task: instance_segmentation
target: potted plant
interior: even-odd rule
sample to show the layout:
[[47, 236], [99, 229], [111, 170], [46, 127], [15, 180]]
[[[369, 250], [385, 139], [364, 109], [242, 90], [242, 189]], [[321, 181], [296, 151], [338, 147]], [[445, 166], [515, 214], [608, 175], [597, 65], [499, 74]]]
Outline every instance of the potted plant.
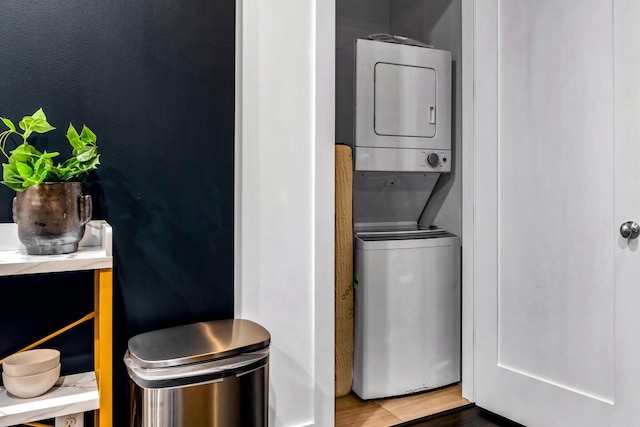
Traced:
[[[84, 226], [90, 220], [92, 212], [92, 204], [90, 195], [84, 195], [84, 180], [88, 172], [97, 168], [100, 160], [96, 143], [97, 136], [85, 125], [79, 134], [71, 123], [65, 135], [72, 148], [72, 156], [62, 163], [53, 164], [59, 152], [41, 152], [31, 144], [34, 134], [42, 134], [55, 129], [47, 120], [41, 107], [33, 115], [24, 117], [18, 124], [19, 130], [12, 121], [4, 117], [0, 119], [9, 129], [0, 133], [0, 150], [7, 160], [3, 165], [3, 179], [1, 183], [16, 191], [16, 196], [13, 201], [13, 220], [17, 223], [19, 238], [26, 247], [28, 254], [50, 255], [75, 252], [84, 233]], [[9, 139], [16, 136], [22, 138], [16, 147], [9, 151], [6, 146]]]

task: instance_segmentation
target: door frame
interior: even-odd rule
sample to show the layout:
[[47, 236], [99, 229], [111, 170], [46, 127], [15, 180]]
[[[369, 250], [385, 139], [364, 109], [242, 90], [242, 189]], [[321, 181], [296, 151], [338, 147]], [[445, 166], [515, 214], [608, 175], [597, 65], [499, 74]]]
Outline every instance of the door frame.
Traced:
[[334, 416], [334, 235], [335, 17], [335, 0], [264, 1], [258, 0], [236, 0], [236, 45], [234, 201], [234, 317], [254, 320], [267, 328], [271, 334], [269, 398], [270, 426], [332, 426]]
[[[314, 329], [309, 357], [313, 358], [314, 399], [309, 421], [300, 425], [326, 425], [333, 420], [334, 365], [332, 355], [334, 351], [334, 299], [332, 287], [326, 285], [333, 282], [333, 233], [333, 229], [334, 193], [333, 180], [334, 160], [333, 156], [334, 102], [334, 70], [335, 0], [307, 0], [313, 25], [308, 28], [313, 41], [312, 64], [308, 71], [313, 78], [313, 126], [309, 130], [313, 148], [312, 170], [302, 171], [312, 184], [311, 204], [314, 211], [314, 226], [306, 232], [315, 239], [315, 244], [304, 249], [314, 268], [310, 284], [313, 295], [310, 308], [312, 316], [299, 312], [294, 314], [304, 322], [311, 322]], [[265, 118], [274, 117], [272, 112], [257, 109], [250, 98], [258, 94], [260, 65], [267, 65], [264, 55], [277, 48], [260, 42], [257, 29], [275, 31], [283, 25], [274, 19], [278, 12], [291, 15], [290, 2], [270, 2], [271, 14], [261, 17], [260, 0], [236, 0], [236, 81], [234, 223], [234, 258], [235, 316], [253, 318], [268, 324], [273, 317], [278, 315], [277, 308], [266, 305], [264, 291], [286, 292], [269, 278], [257, 277], [254, 268], [263, 256], [269, 256], [267, 249], [258, 247], [260, 242], [254, 232], [260, 232], [255, 223], [252, 199], [259, 196], [260, 173], [260, 141], [283, 147], [282, 143], [270, 136], [261, 133]], [[462, 394], [470, 401], [474, 402], [474, 341], [474, 289], [475, 211], [474, 164], [475, 158], [474, 137], [475, 125], [474, 84], [474, 68], [475, 0], [462, 0], [462, 159], [462, 201]], [[273, 392], [288, 387], [293, 379], [285, 379]], [[274, 341], [288, 338], [272, 329]]]
[[476, 52], [475, 39], [476, 24], [475, 20], [476, 0], [462, 0], [462, 132], [462, 274], [462, 395], [471, 402], [475, 401], [475, 268], [474, 257], [476, 241], [475, 236], [475, 203], [476, 197], [475, 184], [475, 129], [476, 125], [475, 116], [475, 56]]

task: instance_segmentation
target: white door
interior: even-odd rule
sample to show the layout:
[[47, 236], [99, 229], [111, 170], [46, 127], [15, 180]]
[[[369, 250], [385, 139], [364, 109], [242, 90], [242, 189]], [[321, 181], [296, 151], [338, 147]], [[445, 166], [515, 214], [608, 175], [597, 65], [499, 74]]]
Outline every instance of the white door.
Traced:
[[476, 0], [474, 24], [474, 198], [475, 368], [475, 400], [478, 405], [529, 426], [640, 426], [640, 253], [637, 240], [623, 239], [618, 228], [628, 220], [640, 222], [640, 2], [636, 0]]

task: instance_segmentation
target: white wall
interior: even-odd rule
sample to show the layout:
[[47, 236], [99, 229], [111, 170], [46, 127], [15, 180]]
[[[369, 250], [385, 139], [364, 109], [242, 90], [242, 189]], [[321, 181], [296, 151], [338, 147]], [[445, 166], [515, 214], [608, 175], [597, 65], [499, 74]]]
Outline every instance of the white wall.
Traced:
[[462, 235], [462, 73], [462, 35], [461, 12], [461, 0], [442, 0], [435, 2], [429, 2], [424, 15], [429, 16], [430, 11], [435, 12], [437, 7], [441, 8], [442, 14], [432, 26], [427, 26], [430, 22], [425, 16], [425, 41], [440, 49], [452, 51], [453, 68], [452, 69], [454, 86], [452, 92], [452, 144], [454, 160], [451, 173], [442, 175], [439, 180], [421, 219], [421, 223], [427, 224], [434, 224], [447, 229], [457, 235]]
[[350, 43], [354, 39], [375, 33], [389, 33], [389, 20], [390, 12], [389, 0], [338, 0], [336, 6], [336, 45], [339, 49], [346, 43]]
[[454, 161], [450, 173], [441, 175], [432, 195], [420, 220], [421, 225], [435, 224], [446, 229], [457, 235], [462, 235], [462, 92], [461, 88], [462, 68], [461, 64], [462, 51], [461, 0], [396, 0], [390, 3], [390, 32], [417, 39], [438, 48], [452, 52], [453, 67], [452, 110], [452, 144]]
[[425, 0], [394, 0], [390, 5], [390, 12], [389, 21], [390, 31], [392, 34], [399, 35], [415, 39], [421, 41], [425, 41], [425, 9], [427, 6]]
[[270, 426], [328, 426], [333, 424], [334, 387], [333, 346], [334, 342], [333, 259], [334, 163], [334, 2], [325, 0], [239, 0], [237, 4], [236, 65], [236, 105], [235, 316], [256, 321], [268, 329], [272, 336], [270, 375]]

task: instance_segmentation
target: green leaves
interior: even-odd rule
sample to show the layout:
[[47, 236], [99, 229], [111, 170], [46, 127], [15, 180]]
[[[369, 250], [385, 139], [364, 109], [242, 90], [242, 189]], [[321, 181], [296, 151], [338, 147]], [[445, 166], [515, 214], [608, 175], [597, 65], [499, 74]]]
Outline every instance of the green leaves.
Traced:
[[[45, 181], [69, 181], [77, 179], [91, 170], [96, 169], [100, 163], [97, 145], [96, 146], [97, 136], [84, 124], [80, 135], [71, 123], [69, 126], [66, 136], [72, 148], [72, 157], [62, 164], [54, 165], [52, 158], [59, 156], [58, 152], [42, 153], [29, 143], [26, 139], [33, 133], [44, 133], [55, 129], [47, 120], [41, 107], [33, 115], [23, 117], [18, 126], [24, 133], [20, 134], [11, 120], [0, 116], [0, 120], [10, 129], [0, 133], [0, 151], [8, 158], [8, 163], [3, 164], [3, 180], [0, 182], [16, 191], [22, 191], [31, 186], [40, 184]], [[23, 143], [10, 152], [9, 157], [4, 149], [6, 141], [13, 132], [23, 137]]]
[[19, 174], [23, 179], [26, 179], [32, 176], [34, 171], [33, 170], [27, 163], [21, 162], [16, 162], [16, 167]]
[[8, 164], [3, 164], [3, 179], [2, 183], [17, 191], [22, 191], [31, 186], [39, 184], [46, 180], [49, 180], [54, 168], [52, 159], [60, 154], [56, 152], [50, 153], [46, 152], [42, 153], [27, 143], [23, 143], [11, 152]]
[[77, 131], [74, 126], [70, 124], [66, 135], [69, 142], [73, 149], [73, 157], [60, 166], [58, 170], [61, 180], [68, 180], [72, 178], [83, 174], [93, 169], [96, 169], [99, 162], [99, 157], [96, 144], [97, 136], [84, 124], [80, 135]]
[[23, 189], [22, 184], [24, 180], [20, 176], [15, 167], [9, 164], [3, 164], [3, 179], [2, 184], [6, 185], [10, 188], [16, 191], [22, 191]]
[[11, 152], [12, 156], [9, 158], [10, 164], [12, 161], [27, 162], [32, 156], [37, 157], [41, 155], [39, 151], [32, 146], [27, 143], [23, 143], [23, 144], [19, 146]]
[[56, 129], [48, 123], [45, 115], [41, 107], [31, 116], [24, 116], [22, 120], [19, 123], [19, 127], [24, 131], [23, 138], [25, 142], [32, 132], [43, 133]]
[[83, 127], [82, 132], [80, 136], [83, 141], [89, 144], [93, 144], [94, 145], [97, 140], [97, 136], [85, 125], [83, 125]]
[[8, 127], [11, 132], [16, 132], [16, 128], [12, 121], [6, 118], [2, 117], [0, 117], [0, 120]]
[[95, 145], [97, 138], [95, 134], [84, 124], [80, 136], [72, 124], [70, 124], [67, 133], [67, 138], [74, 149], [80, 149], [88, 145]]
[[82, 147], [83, 145], [80, 139], [80, 136], [76, 130], [70, 122], [69, 127], [66, 136], [69, 142], [74, 149], [77, 149]]

